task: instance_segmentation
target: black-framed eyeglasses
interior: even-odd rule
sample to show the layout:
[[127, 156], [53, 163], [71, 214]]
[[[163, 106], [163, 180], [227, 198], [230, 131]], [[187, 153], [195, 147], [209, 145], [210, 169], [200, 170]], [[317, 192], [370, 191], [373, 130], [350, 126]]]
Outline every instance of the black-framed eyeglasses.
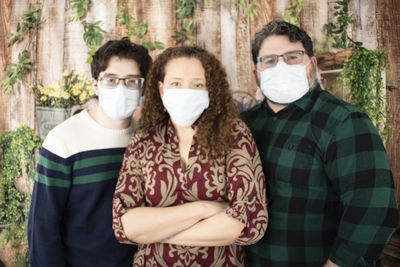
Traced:
[[110, 77], [100, 77], [99, 80], [101, 86], [108, 89], [115, 89], [118, 85], [121, 80], [124, 81], [124, 85], [129, 89], [141, 89], [143, 86], [144, 82], [144, 78], [140, 77], [128, 77], [124, 78]]
[[289, 64], [290, 65], [301, 64], [303, 61], [304, 56], [306, 51], [302, 50], [296, 50], [294, 51], [290, 51], [280, 55], [274, 54], [259, 56], [257, 59], [257, 64], [259, 69], [266, 69], [275, 66], [278, 62], [280, 57], [282, 57], [285, 63]]

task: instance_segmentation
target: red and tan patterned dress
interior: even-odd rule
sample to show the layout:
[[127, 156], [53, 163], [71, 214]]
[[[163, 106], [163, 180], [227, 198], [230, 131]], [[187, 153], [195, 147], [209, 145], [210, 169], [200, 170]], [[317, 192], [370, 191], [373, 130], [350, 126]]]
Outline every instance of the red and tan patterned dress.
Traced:
[[245, 124], [240, 120], [236, 120], [232, 129], [235, 139], [229, 153], [225, 156], [212, 161], [208, 160], [204, 150], [200, 149], [196, 134], [194, 135], [187, 165], [184, 171], [181, 167], [178, 140], [175, 130], [170, 121], [160, 124], [153, 133], [137, 133], [127, 148], [117, 184], [113, 202], [113, 227], [115, 235], [119, 242], [133, 244], [127, 238], [122, 227], [120, 218], [128, 209], [141, 206], [166, 207], [201, 200], [222, 201], [229, 202], [229, 207], [225, 210], [228, 215], [242, 222], [245, 226], [241, 234], [233, 245], [220, 247], [195, 247], [175, 245], [166, 243], [140, 244], [134, 258], [134, 266], [245, 266], [245, 257], [242, 245], [247, 245], [255, 243], [264, 235], [267, 225], [267, 211], [265, 181], [259, 155], [251, 133]]

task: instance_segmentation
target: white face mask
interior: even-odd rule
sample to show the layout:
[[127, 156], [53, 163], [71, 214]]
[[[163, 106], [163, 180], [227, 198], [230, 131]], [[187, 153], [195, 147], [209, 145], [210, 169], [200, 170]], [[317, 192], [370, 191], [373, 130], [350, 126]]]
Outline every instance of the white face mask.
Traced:
[[191, 89], [164, 89], [164, 93], [162, 99], [163, 105], [167, 110], [172, 120], [177, 124], [185, 127], [190, 126], [200, 117], [204, 110], [208, 108], [209, 102], [208, 91]]
[[104, 88], [98, 85], [99, 91], [99, 102], [105, 113], [111, 118], [117, 120], [125, 119], [131, 116], [136, 108], [140, 103], [142, 89], [129, 89], [123, 85], [118, 85], [115, 89], [110, 89]]
[[306, 65], [291, 65], [284, 63], [286, 62], [279, 61], [274, 67], [268, 68], [261, 72], [261, 76], [260, 87], [264, 95], [271, 101], [280, 104], [288, 104], [293, 102], [299, 99], [306, 94], [309, 90], [309, 85], [307, 77], [306, 67], [311, 61]]

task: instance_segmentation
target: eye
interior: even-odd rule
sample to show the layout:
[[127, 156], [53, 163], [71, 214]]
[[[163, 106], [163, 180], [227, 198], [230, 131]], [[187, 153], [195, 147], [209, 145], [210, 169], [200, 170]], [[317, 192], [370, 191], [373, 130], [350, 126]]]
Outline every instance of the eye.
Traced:
[[171, 81], [170, 85], [176, 87], [180, 86], [180, 82], [176, 81], [172, 82]]
[[267, 56], [262, 58], [261, 57], [261, 62], [264, 64], [273, 64], [275, 62], [275, 58], [277, 57], [271, 56]]
[[108, 77], [104, 78], [105, 82], [108, 83], [115, 84], [117, 80], [116, 78]]
[[129, 85], [138, 85], [139, 83], [139, 79], [126, 79], [126, 84]]
[[202, 83], [195, 83], [194, 86], [194, 88], [203, 88], [204, 86], [204, 84]]
[[289, 60], [295, 60], [299, 58], [299, 55], [297, 54], [290, 54], [285, 57]]

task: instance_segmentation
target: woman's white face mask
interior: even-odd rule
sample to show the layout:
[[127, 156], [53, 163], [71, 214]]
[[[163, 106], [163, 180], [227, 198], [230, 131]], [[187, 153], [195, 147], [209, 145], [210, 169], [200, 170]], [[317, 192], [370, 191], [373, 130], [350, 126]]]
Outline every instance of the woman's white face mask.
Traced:
[[268, 68], [259, 73], [261, 74], [260, 88], [265, 96], [271, 101], [275, 103], [282, 104], [288, 104], [294, 102], [304, 96], [308, 92], [310, 87], [307, 77], [306, 67], [311, 63], [311, 59], [307, 65], [291, 65], [284, 63], [286, 62], [279, 61], [274, 67]]
[[189, 89], [183, 89], [164, 89], [163, 92], [162, 101], [164, 106], [167, 110], [172, 120], [177, 124], [184, 127], [190, 126], [200, 117], [204, 110], [209, 107], [209, 102], [208, 91], [203, 90]]
[[131, 116], [136, 108], [140, 105], [142, 90], [140, 89], [129, 89], [123, 85], [119, 85], [113, 89], [108, 89], [103, 87], [99, 84], [98, 86], [99, 90], [99, 102], [105, 113], [111, 118], [117, 120], [125, 119]]

